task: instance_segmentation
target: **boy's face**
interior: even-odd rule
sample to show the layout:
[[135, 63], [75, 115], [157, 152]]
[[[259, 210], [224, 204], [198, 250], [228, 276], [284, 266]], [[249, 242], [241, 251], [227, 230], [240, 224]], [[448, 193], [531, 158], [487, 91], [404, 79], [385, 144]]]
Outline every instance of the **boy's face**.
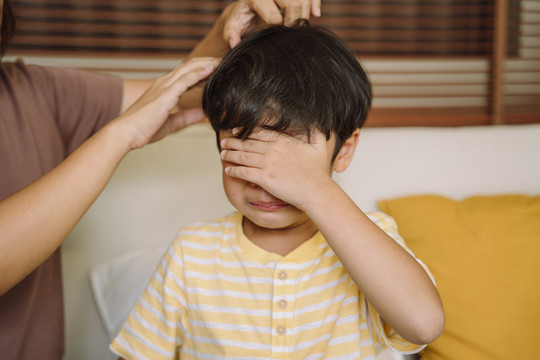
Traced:
[[[308, 237], [314, 234], [312, 223], [306, 214], [295, 207], [275, 197], [257, 185], [244, 180], [232, 177], [223, 172], [223, 184], [226, 195], [233, 206], [244, 215], [244, 226], [252, 227], [252, 230], [284, 230], [305, 228], [311, 234], [306, 234]], [[331, 176], [332, 170], [332, 156], [336, 140], [332, 137], [329, 141], [326, 142], [328, 157], [327, 164], [328, 172]], [[233, 136], [230, 131], [220, 131], [220, 139]], [[223, 169], [230, 164], [222, 160]], [[247, 235], [248, 229], [244, 228]]]

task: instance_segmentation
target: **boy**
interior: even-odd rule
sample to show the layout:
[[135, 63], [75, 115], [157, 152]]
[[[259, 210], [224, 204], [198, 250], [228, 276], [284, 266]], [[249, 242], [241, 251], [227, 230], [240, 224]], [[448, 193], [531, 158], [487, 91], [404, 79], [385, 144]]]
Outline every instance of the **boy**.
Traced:
[[125, 358], [174, 359], [255, 359], [278, 358], [305, 359], [371, 359], [383, 346], [404, 352], [416, 352], [439, 335], [444, 327], [444, 315], [438, 294], [426, 270], [405, 247], [391, 218], [381, 213], [365, 216], [331, 178], [332, 171], [345, 171], [351, 160], [371, 101], [371, 90], [365, 73], [351, 52], [333, 35], [325, 30], [312, 28], [304, 21], [291, 28], [278, 26], [263, 30], [245, 39], [224, 58], [204, 89], [203, 107], [216, 133], [224, 170], [223, 181], [226, 196], [239, 212], [217, 220], [184, 227], [168, 250], [152, 279], [111, 348], [115, 353]]

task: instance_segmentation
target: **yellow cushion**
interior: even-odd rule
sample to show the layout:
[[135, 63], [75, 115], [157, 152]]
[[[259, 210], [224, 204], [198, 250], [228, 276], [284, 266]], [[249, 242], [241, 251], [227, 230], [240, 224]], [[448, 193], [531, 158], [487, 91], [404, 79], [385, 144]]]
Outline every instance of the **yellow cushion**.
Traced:
[[540, 197], [508, 195], [504, 196], [479, 196], [457, 201], [437, 196], [417, 196], [379, 202], [380, 209], [395, 218], [400, 232], [409, 247], [432, 271], [444, 305], [447, 321], [444, 333], [423, 351], [422, 359], [490, 360], [497, 359], [540, 359]]

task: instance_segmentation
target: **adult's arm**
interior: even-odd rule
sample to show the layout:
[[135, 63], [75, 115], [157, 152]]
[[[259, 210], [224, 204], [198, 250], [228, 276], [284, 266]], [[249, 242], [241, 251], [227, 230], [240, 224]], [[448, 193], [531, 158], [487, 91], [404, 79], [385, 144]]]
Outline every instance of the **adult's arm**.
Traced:
[[0, 202], [0, 296], [9, 290], [36, 268], [54, 252], [103, 190], [120, 162], [130, 150], [142, 147], [203, 118], [201, 109], [192, 109], [184, 111], [177, 106], [178, 98], [190, 87], [208, 76], [217, 64], [218, 60], [213, 58], [204, 58], [188, 61], [170, 73], [155, 80], [142, 96], [120, 116], [109, 123], [85, 142], [58, 166], [36, 181]]
[[[0, 297], [36, 268], [54, 252], [103, 190], [119, 163], [129, 150], [143, 146], [150, 141], [154, 141], [182, 128], [203, 119], [202, 111], [198, 108], [183, 111], [171, 116], [171, 111], [176, 112], [179, 98], [190, 87], [208, 76], [212, 69], [205, 67], [210, 64], [215, 66], [216, 60], [190, 60], [172, 72], [158, 79], [124, 81], [121, 114], [84, 143], [64, 161], [50, 172], [30, 185], [0, 202]], [[287, 21], [305, 12], [304, 7], [296, 4], [311, 3], [312, 0], [241, 0], [227, 7], [208, 35], [189, 57], [216, 54], [221, 54], [228, 41], [224, 34], [242, 34], [256, 17], [255, 12], [268, 21], [267, 13], [278, 8], [283, 10]], [[200, 106], [200, 88], [179, 105], [181, 109]]]

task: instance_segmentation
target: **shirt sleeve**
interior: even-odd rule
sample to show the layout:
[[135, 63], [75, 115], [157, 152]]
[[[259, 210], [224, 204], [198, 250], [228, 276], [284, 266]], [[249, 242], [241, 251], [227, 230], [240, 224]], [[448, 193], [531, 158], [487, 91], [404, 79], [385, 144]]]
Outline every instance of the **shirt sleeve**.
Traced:
[[86, 140], [108, 122], [119, 115], [121, 107], [123, 92], [123, 83], [121, 77], [94, 72], [75, 69], [47, 66], [27, 65], [26, 69], [36, 85], [36, 91], [40, 91], [50, 112], [54, 114], [60, 134], [64, 142], [67, 154], [71, 153]]
[[[367, 314], [371, 332], [375, 343], [376, 348], [379, 352], [386, 347], [403, 354], [413, 354], [422, 350], [427, 345], [418, 345], [407, 341], [382, 319], [374, 307], [366, 299], [367, 307]], [[399, 235], [397, 224], [393, 218], [388, 215], [381, 212], [375, 212], [367, 214], [370, 219], [391, 237], [401, 246], [423, 267], [430, 278], [435, 285], [434, 278], [426, 265], [414, 255], [414, 253], [407, 247], [403, 238]]]
[[187, 322], [186, 315], [186, 293], [183, 268], [183, 262], [178, 239], [168, 248], [148, 285], [131, 312], [119, 333], [110, 345], [110, 350], [117, 355], [125, 359], [150, 359], [154, 360], [169, 359], [176, 359], [180, 347], [182, 346]]

